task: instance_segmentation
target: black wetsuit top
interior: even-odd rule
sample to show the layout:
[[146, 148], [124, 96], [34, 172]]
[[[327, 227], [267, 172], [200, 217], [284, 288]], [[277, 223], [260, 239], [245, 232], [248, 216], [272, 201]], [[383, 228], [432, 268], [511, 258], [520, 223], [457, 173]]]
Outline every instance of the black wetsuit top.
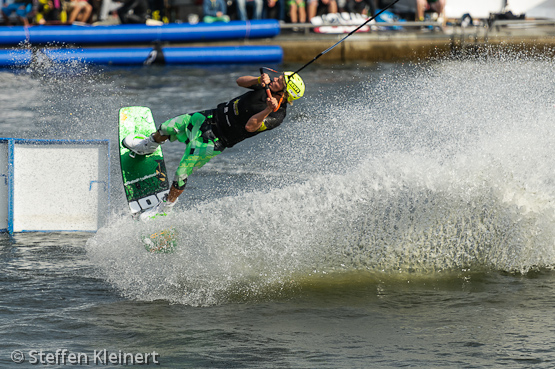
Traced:
[[248, 132], [245, 127], [249, 119], [254, 115], [266, 109], [267, 105], [266, 101], [267, 97], [265, 89], [258, 85], [251, 87], [253, 90], [235, 98], [226, 103], [219, 104], [214, 112], [215, 122], [213, 129], [214, 134], [221, 140], [226, 147], [231, 147], [239, 142], [256, 135], [263, 131], [275, 128], [282, 123], [286, 115], [286, 103], [282, 103], [279, 109], [275, 112], [271, 112], [264, 122], [260, 129], [255, 132]]

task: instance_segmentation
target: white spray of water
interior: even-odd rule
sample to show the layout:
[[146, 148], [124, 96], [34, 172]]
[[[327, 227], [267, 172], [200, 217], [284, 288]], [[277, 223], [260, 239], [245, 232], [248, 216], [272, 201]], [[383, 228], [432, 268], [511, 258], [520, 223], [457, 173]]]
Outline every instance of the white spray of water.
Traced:
[[[346, 100], [342, 90], [334, 97], [323, 98], [313, 104], [328, 107], [315, 109], [313, 120], [303, 123], [303, 130], [284, 129], [283, 136], [301, 144], [307, 152], [314, 147], [309, 164], [301, 162], [292, 145], [273, 154], [294, 168], [310, 166], [314, 175], [309, 179], [280, 188], [209, 201], [186, 210], [180, 209], [165, 219], [145, 224], [119, 217], [90, 240], [87, 246], [91, 261], [101, 269], [102, 275], [128, 297], [144, 300], [162, 299], [193, 305], [216, 304], [240, 298], [255, 298], [293, 288], [297, 281], [314, 274], [361, 271], [389, 275], [410, 273], [414, 275], [469, 269], [526, 272], [532, 268], [549, 268], [555, 264], [555, 193], [553, 167], [555, 155], [553, 66], [551, 61], [512, 54], [474, 60], [447, 61], [410, 68], [362, 86], [364, 92]], [[150, 255], [141, 246], [140, 236], [171, 226], [179, 231], [179, 247], [174, 255]]]

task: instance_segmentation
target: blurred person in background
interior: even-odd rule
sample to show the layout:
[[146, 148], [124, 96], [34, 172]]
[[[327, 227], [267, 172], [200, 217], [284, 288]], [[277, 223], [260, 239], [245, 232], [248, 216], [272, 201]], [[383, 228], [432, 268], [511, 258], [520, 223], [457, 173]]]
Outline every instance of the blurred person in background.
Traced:
[[265, 19], [275, 19], [281, 21], [285, 21], [285, 11], [286, 5], [285, 7], [286, 0], [265, 0], [264, 4], [263, 17]]
[[28, 17], [31, 13], [33, 9], [33, 0], [16, 0], [11, 2], [4, 0], [2, 4], [2, 8], [1, 11], [6, 25], [11, 25], [10, 16], [15, 13], [19, 21], [25, 26], [29, 26], [29, 22]]
[[374, 16], [376, 12], [376, 7], [375, 0], [346, 0], [345, 11], [352, 13], [357, 13], [365, 15], [369, 17], [369, 18]]
[[225, 0], [203, 0], [203, 9], [204, 15], [203, 22], [207, 23], [220, 22], [229, 22], [230, 18], [227, 14], [227, 4]]
[[417, 5], [416, 14], [416, 21], [424, 21], [425, 17], [425, 11], [432, 11], [437, 13], [439, 18], [444, 19], [444, 15], [443, 17], [446, 1], [447, 0], [416, 0], [416, 7]]
[[336, 0], [308, 0], [308, 19], [310, 20], [318, 15], [320, 9], [326, 8], [328, 14], [338, 13], [338, 6]]
[[240, 20], [247, 21], [248, 19], [247, 7], [252, 8], [253, 12], [252, 13], [252, 19], [262, 19], [262, 14], [264, 5], [263, 2], [264, 0], [236, 0], [237, 12]]
[[122, 5], [117, 11], [118, 16], [122, 24], [145, 24], [147, 20], [148, 16], [148, 9], [149, 11], [147, 0], [125, 0]]
[[72, 0], [67, 3], [67, 9], [68, 17], [67, 22], [71, 24], [77, 21], [78, 22], [87, 23], [92, 13], [93, 8], [91, 4], [90, 4], [85, 0]]
[[57, 24], [61, 23], [61, 15], [62, 7], [61, 0], [39, 0], [37, 13], [35, 17], [37, 24]]
[[306, 8], [306, 4], [305, 0], [288, 0], [289, 11], [289, 15], [291, 23], [305, 23], [307, 20]]

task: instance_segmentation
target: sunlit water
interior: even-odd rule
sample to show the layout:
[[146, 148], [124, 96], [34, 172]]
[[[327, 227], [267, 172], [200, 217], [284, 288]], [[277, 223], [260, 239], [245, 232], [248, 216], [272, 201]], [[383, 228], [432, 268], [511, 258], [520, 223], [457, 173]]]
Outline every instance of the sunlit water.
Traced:
[[[169, 217], [146, 224], [130, 220], [120, 183], [119, 158], [112, 158], [110, 220], [94, 235], [52, 234], [23, 234], [1, 239], [1, 367], [13, 365], [9, 354], [14, 350], [31, 350], [85, 352], [104, 349], [114, 352], [159, 352], [162, 367], [497, 367], [552, 367], [555, 360], [553, 298], [555, 243], [555, 135], [555, 74], [552, 60], [520, 54], [491, 52], [481, 57], [407, 65], [393, 64], [332, 66], [314, 64], [302, 74], [307, 86], [306, 97], [288, 109], [287, 124], [229, 149], [192, 176], [176, 210]], [[233, 83], [239, 75], [255, 74], [259, 66], [212, 68], [145, 67], [125, 69], [51, 65], [45, 62], [26, 69], [1, 72], [3, 116], [0, 120], [2, 137], [109, 138], [117, 146], [117, 110], [126, 105], [149, 105], [158, 123], [176, 115], [212, 107], [243, 92]], [[172, 226], [179, 232], [178, 250], [172, 255], [149, 255], [141, 244], [141, 236]], [[183, 154], [179, 142], [163, 146], [170, 174]]]

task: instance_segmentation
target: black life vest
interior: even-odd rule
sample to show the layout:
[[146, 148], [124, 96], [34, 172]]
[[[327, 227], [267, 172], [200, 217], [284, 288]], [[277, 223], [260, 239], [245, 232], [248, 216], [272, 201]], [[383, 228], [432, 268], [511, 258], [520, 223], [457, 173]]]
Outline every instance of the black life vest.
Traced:
[[216, 110], [216, 127], [213, 131], [219, 139], [223, 141], [226, 147], [231, 147], [237, 143], [254, 136], [266, 130], [270, 130], [280, 125], [283, 121], [286, 115], [286, 103], [282, 103], [280, 107], [276, 112], [272, 112], [264, 121], [260, 129], [255, 132], [248, 132], [245, 127], [249, 119], [254, 115], [266, 109], [267, 105], [266, 101], [267, 97], [265, 89], [254, 85], [253, 90], [235, 98], [226, 103], [219, 104]]

